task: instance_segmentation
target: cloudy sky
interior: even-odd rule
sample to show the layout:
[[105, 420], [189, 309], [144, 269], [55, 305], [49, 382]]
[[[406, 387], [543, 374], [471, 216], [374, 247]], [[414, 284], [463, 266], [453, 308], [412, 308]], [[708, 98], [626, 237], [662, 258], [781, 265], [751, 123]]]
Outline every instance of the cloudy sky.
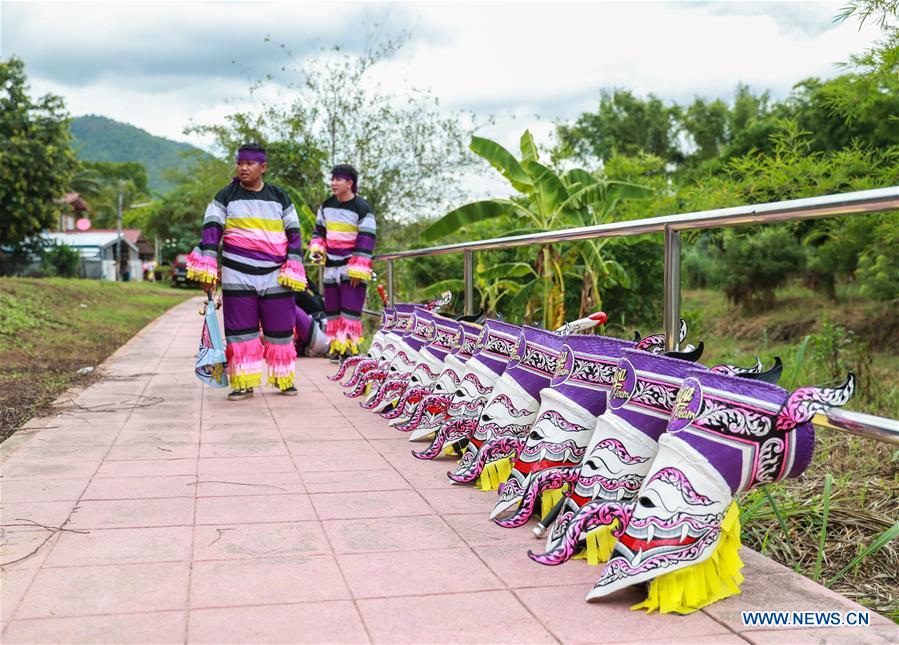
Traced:
[[249, 83], [270, 73], [279, 81], [298, 80], [281, 74], [286, 47], [300, 60], [335, 44], [352, 53], [365, 49], [375, 31], [382, 37], [407, 32], [410, 40], [393, 59], [374, 70], [378, 80], [390, 90], [411, 86], [430, 88], [446, 110], [461, 109], [497, 118], [483, 133], [513, 147], [521, 131], [529, 126], [542, 143], [549, 143], [553, 121], [572, 119], [583, 111], [595, 109], [601, 88], [622, 87], [683, 103], [697, 96], [731, 98], [739, 81], [784, 97], [796, 81], [809, 76], [829, 77], [838, 73], [836, 63], [869, 46], [878, 35], [872, 24], [859, 31], [856, 20], [837, 25], [831, 20], [844, 2], [418, 2], [414, 3], [162, 2], [69, 3], [13, 2], [0, 1], [0, 54], [24, 59], [34, 95], [52, 91], [64, 97], [72, 115], [95, 113], [131, 123], [152, 133], [206, 147], [209, 142], [182, 131], [189, 122], [214, 123], [239, 106], [249, 105]]

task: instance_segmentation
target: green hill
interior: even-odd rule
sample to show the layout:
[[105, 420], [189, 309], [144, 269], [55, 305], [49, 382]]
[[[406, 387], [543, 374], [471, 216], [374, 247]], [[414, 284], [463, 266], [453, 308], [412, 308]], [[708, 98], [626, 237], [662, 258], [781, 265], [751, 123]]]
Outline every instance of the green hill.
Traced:
[[164, 178], [164, 171], [173, 168], [185, 168], [188, 163], [184, 156], [184, 152], [199, 151], [195, 147], [156, 136], [134, 126], [97, 115], [87, 115], [72, 119], [70, 129], [74, 139], [73, 145], [79, 158], [91, 161], [120, 162], [138, 162], [144, 165], [148, 174], [150, 188], [155, 192], [164, 192], [172, 187]]

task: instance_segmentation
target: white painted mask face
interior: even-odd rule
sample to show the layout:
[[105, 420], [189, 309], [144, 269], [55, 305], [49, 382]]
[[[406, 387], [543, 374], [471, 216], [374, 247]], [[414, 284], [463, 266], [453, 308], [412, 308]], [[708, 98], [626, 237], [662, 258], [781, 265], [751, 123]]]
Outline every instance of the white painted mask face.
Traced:
[[694, 371], [684, 381], [669, 419], [667, 432], [659, 440], [659, 448], [605, 570], [588, 599], [601, 597], [618, 589], [703, 562], [711, 556], [722, 537], [724, 518], [735, 493], [799, 474], [808, 466], [814, 446], [814, 430], [809, 421], [817, 411], [847, 402], [855, 389], [853, 376], [838, 388], [802, 388], [788, 396], [786, 391], [771, 384], [719, 373]]
[[550, 389], [542, 391], [540, 409], [508, 479], [501, 489], [498, 500], [491, 514], [491, 519], [502, 519], [513, 513], [521, 500], [532, 474], [549, 468], [576, 465], [583, 459], [589, 439], [593, 432], [593, 417], [586, 410]]
[[663, 436], [659, 442], [659, 451], [644, 481], [623, 534], [619, 536], [612, 557], [588, 599], [602, 596], [624, 587], [651, 579], [658, 575], [686, 567], [709, 557], [716, 547], [721, 536], [721, 525], [732, 496], [726, 481], [697, 451], [673, 436]]
[[526, 433], [536, 418], [539, 407], [539, 401], [523, 390], [521, 386], [505, 373], [497, 381], [492, 391], [491, 397], [483, 409], [476, 429], [473, 438], [476, 442], [482, 442], [489, 438], [494, 437], [514, 435], [518, 436]]
[[461, 378], [465, 371], [465, 364], [471, 357], [481, 332], [481, 326], [466, 322], [459, 322], [454, 336], [452, 352], [445, 356], [441, 373], [433, 385], [431, 393], [422, 400], [408, 420], [403, 424], [397, 424], [397, 428], [411, 432], [410, 441], [421, 441], [426, 439], [438, 429], [447, 418], [447, 407], [459, 385]]

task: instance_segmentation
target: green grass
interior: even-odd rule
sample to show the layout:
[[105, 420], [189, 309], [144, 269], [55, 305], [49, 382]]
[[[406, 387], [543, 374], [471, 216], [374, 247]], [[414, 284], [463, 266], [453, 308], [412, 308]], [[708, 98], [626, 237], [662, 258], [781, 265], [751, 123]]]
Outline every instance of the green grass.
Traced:
[[29, 418], [47, 411], [49, 404], [70, 386], [88, 382], [91, 377], [76, 374], [79, 368], [96, 366], [147, 324], [172, 306], [200, 292], [173, 289], [164, 284], [148, 283], [120, 283], [52, 278], [0, 278], [0, 356], [4, 369], [0, 375], [0, 441], [9, 435], [16, 427]]

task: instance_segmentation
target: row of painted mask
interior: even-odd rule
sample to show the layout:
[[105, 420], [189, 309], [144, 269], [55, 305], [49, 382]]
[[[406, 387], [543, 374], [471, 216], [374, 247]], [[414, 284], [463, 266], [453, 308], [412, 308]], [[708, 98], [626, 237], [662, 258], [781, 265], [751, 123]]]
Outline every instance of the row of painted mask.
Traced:
[[[853, 379], [836, 389], [802, 388], [791, 395], [769, 382], [779, 377], [780, 364], [762, 374], [760, 364], [745, 370], [724, 366], [708, 369], [696, 363], [703, 347], [681, 355], [664, 355], [662, 336], [626, 341], [598, 336], [566, 336], [497, 321], [486, 321], [471, 352], [444, 354], [444, 375], [450, 355], [457, 358], [441, 394], [422, 394], [417, 404], [430, 412], [418, 415], [412, 438], [435, 437], [430, 447], [418, 456], [432, 459], [448, 446], [466, 449], [451, 479], [456, 482], [478, 482], [485, 491], [503, 485], [491, 515], [500, 525], [522, 526], [540, 504], [544, 512], [536, 534], [550, 527], [545, 553], [530, 555], [541, 564], [557, 564], [583, 551], [593, 563], [610, 559], [588, 600], [634, 583], [653, 580], [645, 608], [689, 612], [739, 590], [739, 528], [734, 493], [800, 473], [809, 463], [813, 446], [812, 414], [823, 407], [844, 404], [852, 392]], [[407, 356], [387, 363], [400, 381], [416, 357], [410, 352], [428, 352], [427, 345], [397, 341], [398, 327], [404, 329], [403, 338], [415, 334], [408, 327], [387, 324], [382, 347], [398, 346]], [[434, 383], [435, 368], [421, 380], [423, 390]], [[411, 308], [413, 317], [428, 318]], [[457, 388], [449, 397], [450, 382]], [[431, 317], [436, 327], [442, 317]]]

